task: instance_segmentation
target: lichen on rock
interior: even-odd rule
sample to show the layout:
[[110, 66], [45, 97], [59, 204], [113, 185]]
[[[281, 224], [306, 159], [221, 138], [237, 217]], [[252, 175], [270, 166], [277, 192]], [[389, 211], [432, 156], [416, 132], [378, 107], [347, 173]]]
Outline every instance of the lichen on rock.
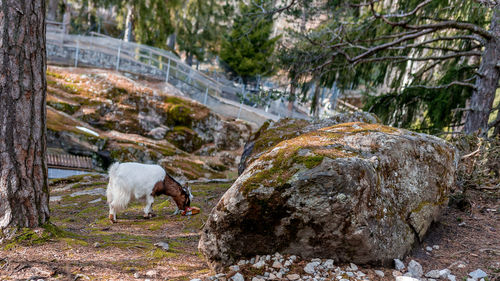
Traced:
[[[304, 257], [320, 257], [359, 264], [374, 263], [387, 263], [396, 258], [401, 258], [408, 253], [416, 242], [422, 239], [432, 222], [436, 220], [442, 207], [446, 205], [448, 192], [454, 183], [457, 155], [455, 148], [439, 138], [376, 124], [353, 122], [319, 128], [276, 142], [253, 160], [214, 208], [203, 230], [199, 244], [199, 248], [212, 268], [216, 270], [242, 257], [274, 253], [299, 254]], [[255, 144], [260, 143], [257, 137]]]

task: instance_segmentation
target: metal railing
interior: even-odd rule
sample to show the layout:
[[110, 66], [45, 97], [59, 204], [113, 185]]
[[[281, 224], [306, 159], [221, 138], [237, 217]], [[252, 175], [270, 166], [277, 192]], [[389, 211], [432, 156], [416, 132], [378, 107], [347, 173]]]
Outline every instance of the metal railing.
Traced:
[[259, 124], [268, 119], [276, 120], [281, 118], [264, 110], [246, 105], [237, 101], [223, 98], [229, 96], [236, 96], [242, 92], [242, 88], [236, 87], [228, 83], [222, 83], [182, 62], [175, 54], [164, 50], [131, 42], [127, 42], [100, 34], [92, 33], [88, 36], [67, 34], [56, 28], [47, 29], [47, 55], [49, 63], [67, 65], [76, 67], [81, 66], [103, 68], [132, 73], [168, 82], [192, 98], [208, 106], [216, 112]]

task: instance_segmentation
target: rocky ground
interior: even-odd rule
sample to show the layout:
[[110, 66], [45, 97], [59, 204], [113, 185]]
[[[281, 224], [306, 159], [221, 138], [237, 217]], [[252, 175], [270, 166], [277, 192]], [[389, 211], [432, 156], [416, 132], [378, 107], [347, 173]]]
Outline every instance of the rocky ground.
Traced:
[[[343, 264], [333, 260], [274, 254], [246, 257], [218, 273], [211, 271], [198, 248], [201, 231], [212, 209], [237, 177], [236, 165], [243, 150], [241, 146], [249, 136], [250, 125], [212, 114], [204, 106], [178, 97], [182, 95], [167, 85], [126, 76], [108, 71], [49, 67], [48, 125], [49, 149], [52, 153], [72, 153], [91, 156], [100, 166], [105, 159], [122, 161], [159, 162], [173, 175], [184, 180], [201, 180], [190, 183], [195, 197], [192, 205], [200, 208], [202, 213], [192, 216], [171, 216], [175, 209], [173, 201], [163, 196], [156, 199], [152, 207], [157, 216], [148, 220], [142, 217], [143, 202], [133, 202], [125, 212], [118, 214], [118, 224], [108, 222], [105, 190], [108, 179], [103, 174], [86, 175], [50, 180], [50, 193], [51, 223], [34, 230], [25, 229], [16, 239], [0, 245], [0, 280], [235, 280], [396, 280], [401, 281], [430, 280], [500, 280], [500, 192], [497, 179], [487, 184], [480, 182], [467, 190], [464, 196], [457, 198], [457, 189], [452, 195], [451, 206], [445, 207], [439, 223], [434, 224], [424, 238], [404, 260], [384, 265]], [[254, 143], [253, 156], [274, 145], [287, 135], [272, 133]], [[230, 180], [226, 183], [209, 181], [214, 178]], [[77, 128], [86, 128], [97, 135]]]
[[[53, 224], [32, 232], [28, 230], [15, 241], [0, 246], [0, 280], [188, 280], [198, 278], [204, 280], [294, 280], [382, 280], [414, 280], [394, 277], [420, 271], [417, 263], [421, 265], [422, 280], [454, 280], [467, 280], [468, 274], [479, 269], [487, 274], [484, 280], [500, 280], [500, 196], [499, 192], [470, 190], [467, 195], [472, 204], [470, 208], [463, 211], [453, 208], [447, 208], [439, 224], [434, 225], [422, 243], [411, 254], [401, 262], [406, 266], [398, 270], [392, 264], [385, 267], [341, 264], [325, 259], [303, 259], [298, 256], [267, 255], [249, 258], [225, 269], [224, 273], [217, 275], [211, 272], [197, 249], [201, 228], [211, 209], [231, 184], [192, 184], [194, 196], [193, 205], [201, 208], [201, 214], [190, 217], [170, 216], [175, 210], [173, 202], [165, 197], [157, 198], [154, 204], [155, 218], [148, 220], [142, 218], [143, 203], [135, 202], [123, 213], [118, 215], [118, 224], [111, 224], [107, 219], [107, 208], [104, 194], [107, 178], [99, 175], [87, 176], [78, 176], [65, 180], [52, 180], [51, 185], [51, 220]], [[448, 279], [435, 276], [447, 274]]]

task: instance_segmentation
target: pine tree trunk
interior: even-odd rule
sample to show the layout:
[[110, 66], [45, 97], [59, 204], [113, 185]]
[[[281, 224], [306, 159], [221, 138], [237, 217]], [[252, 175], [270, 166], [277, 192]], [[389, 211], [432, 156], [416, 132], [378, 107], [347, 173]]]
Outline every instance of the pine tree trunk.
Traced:
[[127, 13], [125, 27], [124, 41], [127, 42], [131, 42], [132, 40], [132, 30], [133, 12], [133, 8], [129, 3], [127, 6]]
[[46, 149], [46, 111], [45, 106], [46, 100], [46, 82], [45, 73], [46, 69], [45, 32], [45, 0], [5, 0], [0, 2], [0, 146], [0, 237], [11, 238], [19, 227], [36, 227], [49, 220], [47, 170], [45, 161]]
[[467, 114], [464, 130], [465, 134], [471, 134], [480, 131], [481, 136], [486, 136], [488, 127], [488, 121], [491, 111], [500, 75], [500, 71], [497, 65], [500, 63], [500, 7], [494, 7], [490, 30], [494, 37], [487, 41], [481, 60], [481, 63], [479, 68], [474, 90], [470, 102], [470, 109]]
[[176, 38], [176, 33], [171, 33], [173, 34], [170, 34], [167, 40], [167, 44], [168, 46], [171, 50], [175, 50]]

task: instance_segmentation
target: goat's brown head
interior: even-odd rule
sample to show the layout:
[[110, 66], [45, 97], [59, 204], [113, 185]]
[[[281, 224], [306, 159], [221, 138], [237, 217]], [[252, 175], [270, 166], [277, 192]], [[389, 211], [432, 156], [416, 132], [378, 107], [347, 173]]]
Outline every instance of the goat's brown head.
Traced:
[[151, 194], [152, 196], [167, 195], [172, 197], [176, 204], [179, 210], [184, 210], [189, 207], [192, 199], [191, 191], [190, 187], [188, 187], [187, 183], [183, 186], [169, 175], [167, 173], [164, 180], [156, 183], [153, 189]]

